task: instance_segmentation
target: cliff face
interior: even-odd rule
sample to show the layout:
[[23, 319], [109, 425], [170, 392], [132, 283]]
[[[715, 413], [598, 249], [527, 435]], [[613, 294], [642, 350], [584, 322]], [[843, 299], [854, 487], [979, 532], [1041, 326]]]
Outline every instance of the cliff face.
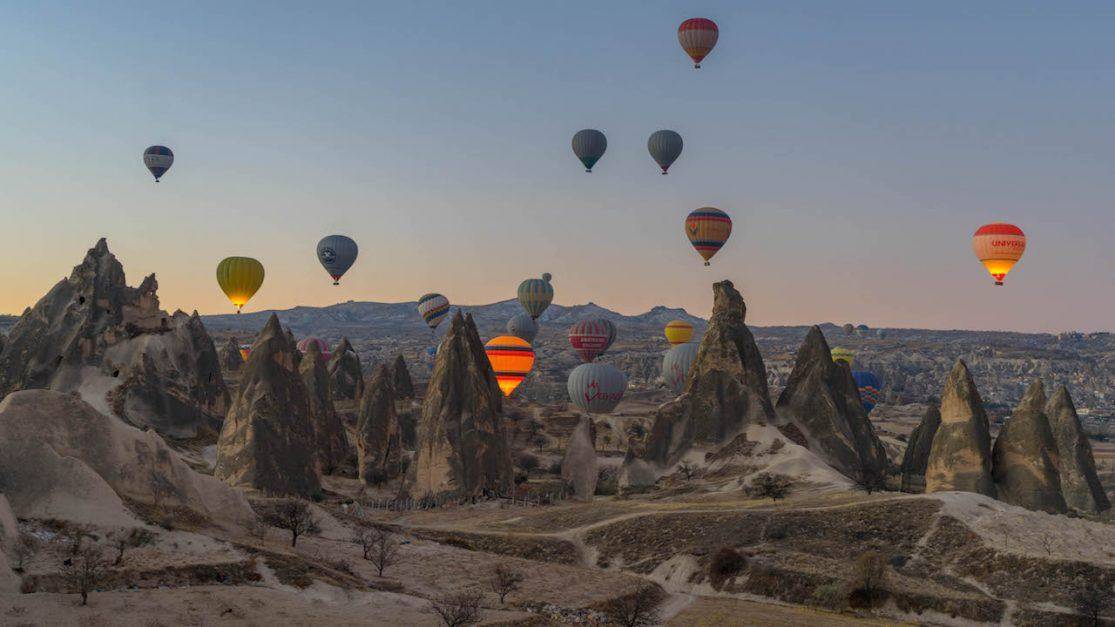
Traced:
[[315, 441], [314, 453], [321, 471], [326, 474], [332, 474], [349, 456], [349, 445], [344, 426], [334, 407], [331, 392], [330, 378], [318, 345], [311, 344], [299, 367], [301, 377], [306, 389]]
[[334, 350], [327, 367], [330, 377], [331, 393], [334, 400], [349, 400], [360, 401], [365, 389], [365, 385], [360, 361], [346, 336]]
[[1060, 460], [1059, 473], [1062, 492], [1068, 506], [1081, 512], [1096, 513], [1109, 509], [1111, 505], [1098, 477], [1092, 448], [1083, 430], [1072, 400], [1066, 387], [1061, 385], [1055, 393], [1046, 410], [1053, 435], [1056, 441]]
[[993, 497], [998, 494], [991, 476], [991, 439], [988, 421], [979, 393], [964, 361], [958, 359], [945, 383], [940, 406], [941, 422], [933, 438], [925, 476], [926, 492], [953, 491], [973, 492]]
[[1045, 413], [1046, 399], [1041, 381], [1035, 381], [1029, 388], [1018, 406], [997, 437], [992, 452], [992, 476], [997, 486], [1000, 499], [1011, 504], [1052, 513], [1062, 513], [1068, 510], [1060, 486], [1059, 468], [1060, 464], [1058, 449]]
[[910, 435], [901, 465], [902, 492], [919, 493], [926, 491], [926, 476], [933, 440], [941, 423], [941, 414], [938, 404], [931, 404], [927, 409], [926, 414]]
[[392, 382], [392, 372], [383, 364], [376, 368], [361, 402], [357, 430], [357, 442], [359, 477], [367, 485], [378, 485], [399, 475], [402, 445], [399, 419], [396, 409], [396, 397]]

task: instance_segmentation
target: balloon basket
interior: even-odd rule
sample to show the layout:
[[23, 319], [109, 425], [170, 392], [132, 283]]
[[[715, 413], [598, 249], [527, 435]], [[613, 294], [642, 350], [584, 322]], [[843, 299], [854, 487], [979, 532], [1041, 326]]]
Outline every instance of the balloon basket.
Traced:
[[710, 265], [711, 265], [709, 261], [705, 261], [703, 265], [706, 267], [710, 267]]

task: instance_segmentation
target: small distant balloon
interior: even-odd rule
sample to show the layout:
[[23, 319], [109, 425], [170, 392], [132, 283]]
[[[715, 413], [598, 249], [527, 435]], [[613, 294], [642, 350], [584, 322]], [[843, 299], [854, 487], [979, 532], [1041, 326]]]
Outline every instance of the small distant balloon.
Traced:
[[418, 312], [431, 330], [436, 329], [449, 312], [450, 308], [450, 301], [444, 296], [437, 293], [429, 293], [422, 296], [419, 300], [417, 306]]
[[860, 397], [861, 403], [868, 414], [876, 406], [881, 394], [881, 385], [879, 379], [874, 373], [867, 371], [854, 371], [852, 374], [857, 386]]
[[669, 168], [681, 154], [683, 147], [682, 136], [673, 130], [660, 130], [652, 133], [648, 140], [648, 150], [655, 161], [660, 167], [663, 175], [667, 174]]
[[607, 350], [616, 337], [615, 325], [606, 319], [599, 318], [597, 319], [587, 319], [579, 321], [570, 328], [568, 335], [571, 346], [584, 363], [589, 363]]
[[671, 345], [685, 344], [691, 340], [694, 332], [693, 325], [688, 322], [681, 320], [673, 320], [666, 324], [664, 331], [665, 336]]
[[550, 273], [544, 273], [541, 279], [526, 279], [518, 286], [517, 297], [519, 302], [527, 313], [535, 320], [548, 308], [554, 296]]
[[710, 260], [723, 246], [730, 237], [732, 230], [732, 220], [725, 212], [713, 207], [702, 207], [689, 213], [685, 221], [685, 230], [690, 243], [704, 260], [704, 266], [710, 266]]
[[587, 172], [591, 173], [594, 166], [605, 153], [607, 146], [607, 141], [605, 136], [601, 131], [593, 129], [584, 129], [577, 132], [572, 139], [572, 148], [575, 155], [585, 167]]
[[531, 371], [535, 357], [534, 350], [528, 342], [518, 337], [512, 336], [498, 336], [485, 344], [485, 351], [495, 375], [499, 386], [504, 395], [509, 397]]
[[679, 395], [684, 390], [688, 375], [697, 356], [699, 344], [693, 343], [683, 343], [671, 347], [664, 355], [662, 366], [662, 373], [663, 379], [669, 388]]
[[301, 353], [306, 354], [310, 349], [312, 345], [316, 345], [323, 361], [328, 362], [331, 356], [330, 346], [325, 341], [317, 337], [310, 336], [303, 339], [297, 343], [297, 348]]
[[570, 373], [567, 383], [567, 390], [571, 401], [583, 411], [591, 413], [610, 413], [622, 400], [627, 384], [627, 378], [623, 373], [610, 364], [600, 363], [585, 363], [578, 366]]
[[247, 361], [251, 351], [251, 344], [241, 344], [239, 347], [239, 352], [241, 357], [243, 361]]
[[218, 284], [231, 302], [235, 305], [239, 314], [244, 305], [252, 298], [262, 285], [265, 274], [263, 265], [257, 260], [252, 258], [235, 256], [226, 258], [219, 263], [216, 273]]
[[333, 285], [339, 285], [339, 280], [355, 262], [358, 254], [358, 248], [355, 241], [345, 235], [329, 235], [320, 240], [316, 248], [317, 257], [319, 261], [334, 281]]
[[845, 323], [842, 328], [846, 335], [852, 335], [855, 330], [855, 326], [850, 323]]
[[1021, 258], [1026, 249], [1027, 238], [1021, 229], [1015, 225], [1004, 223], [994, 223], [982, 226], [975, 232], [972, 242], [973, 250], [978, 258], [993, 278], [996, 286], [1003, 286], [1006, 276]]
[[521, 338], [529, 343], [533, 342], [539, 330], [539, 324], [527, 313], [523, 312], [516, 315], [509, 319], [506, 328], [508, 334]]
[[681, 46], [694, 62], [694, 67], [700, 69], [702, 61], [714, 48], [718, 40], [718, 27], [712, 20], [705, 18], [692, 18], [684, 21], [678, 28], [678, 38]]
[[845, 362], [850, 368], [852, 365], [854, 360], [855, 352], [852, 350], [840, 347], [836, 347], [831, 350], [832, 358], [834, 362]]
[[154, 177], [156, 182], [159, 182], [161, 177], [169, 170], [173, 163], [174, 159], [173, 152], [168, 147], [156, 145], [147, 148], [143, 154], [143, 158], [144, 164]]

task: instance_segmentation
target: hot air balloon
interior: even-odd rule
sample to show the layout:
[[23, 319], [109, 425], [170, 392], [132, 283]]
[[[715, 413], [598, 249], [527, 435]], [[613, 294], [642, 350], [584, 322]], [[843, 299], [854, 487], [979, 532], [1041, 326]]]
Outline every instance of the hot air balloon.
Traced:
[[607, 146], [607, 141], [605, 136], [601, 131], [593, 129], [584, 129], [577, 132], [572, 139], [572, 149], [576, 156], [583, 164], [588, 172], [592, 172], [592, 168], [605, 153]]
[[667, 174], [668, 169], [681, 154], [683, 147], [683, 141], [681, 135], [672, 130], [660, 130], [653, 133], [648, 140], [648, 149], [652, 157], [662, 169], [662, 175]]
[[831, 350], [832, 358], [834, 362], [844, 361], [850, 368], [852, 365], [854, 360], [855, 352], [852, 350], [840, 347], [836, 347]]
[[685, 344], [691, 340], [693, 335], [693, 325], [683, 320], [671, 320], [665, 327], [665, 336], [671, 345]]
[[977, 257], [983, 264], [994, 279], [996, 285], [1003, 286], [1005, 278], [1012, 268], [1021, 258], [1026, 248], [1026, 236], [1020, 228], [1011, 224], [1003, 223], [994, 223], [982, 226], [975, 232], [972, 242], [973, 249]]
[[174, 156], [172, 151], [168, 147], [156, 145], [148, 147], [144, 152], [143, 157], [144, 164], [155, 178], [155, 182], [159, 182], [161, 177], [166, 173], [173, 164]]
[[334, 281], [333, 285], [339, 285], [339, 280], [353, 264], [357, 258], [358, 250], [356, 242], [347, 236], [339, 235], [329, 235], [320, 240], [316, 248], [317, 257], [319, 261]]
[[236, 307], [239, 314], [244, 305], [252, 298], [262, 285], [265, 273], [263, 265], [258, 261], [252, 258], [235, 256], [226, 258], [219, 263], [216, 273], [218, 283], [228, 298]]
[[446, 297], [437, 293], [429, 293], [422, 296], [419, 300], [417, 306], [418, 311], [431, 330], [434, 330], [448, 314], [450, 309], [450, 303]]
[[867, 371], [854, 371], [852, 374], [858, 389], [861, 403], [868, 414], [878, 403], [881, 391], [881, 385], [879, 380], [874, 373]]
[[517, 314], [508, 320], [506, 327], [507, 333], [520, 338], [532, 344], [539, 330], [539, 324], [526, 312]]
[[528, 374], [533, 366], [535, 355], [534, 350], [528, 342], [518, 337], [512, 336], [498, 336], [485, 344], [485, 351], [495, 374], [499, 387], [505, 396], [510, 396]]
[[682, 47], [694, 62], [694, 67], [699, 70], [701, 61], [712, 51], [718, 40], [718, 27], [712, 20], [705, 18], [692, 18], [684, 21], [678, 28], [678, 39]]
[[567, 388], [571, 401], [583, 411], [591, 413], [610, 413], [622, 400], [627, 384], [627, 377], [612, 365], [603, 363], [586, 363], [578, 366], [570, 373], [567, 383]]
[[843, 331], [848, 335], [852, 335], [855, 330], [855, 326], [850, 323], [847, 323], [842, 326]]
[[310, 349], [311, 345], [316, 345], [323, 361], [328, 362], [331, 356], [330, 346], [325, 341], [317, 337], [311, 336], [303, 339], [297, 343], [297, 348], [301, 353], [306, 354]]
[[518, 301], [533, 319], [537, 319], [543, 313], [553, 300], [554, 291], [550, 282], [552, 276], [548, 273], [544, 273], [541, 279], [526, 279], [519, 285], [517, 293]]
[[724, 211], [711, 207], [703, 207], [690, 212], [685, 221], [685, 228], [686, 234], [691, 244], [705, 261], [704, 265], [709, 267], [711, 258], [717, 253], [730, 237], [732, 229], [732, 220]]
[[684, 390], [688, 375], [698, 353], [699, 345], [695, 343], [683, 343], [671, 347], [664, 355], [662, 366], [662, 375], [665, 382], [674, 392], [679, 394]]
[[239, 352], [243, 361], [247, 361], [251, 351], [251, 344], [241, 344], [239, 347]]
[[614, 324], [604, 319], [585, 319], [574, 324], [570, 329], [568, 335], [570, 343], [575, 351], [585, 363], [593, 362], [596, 357], [605, 352], [614, 340], [616, 333]]

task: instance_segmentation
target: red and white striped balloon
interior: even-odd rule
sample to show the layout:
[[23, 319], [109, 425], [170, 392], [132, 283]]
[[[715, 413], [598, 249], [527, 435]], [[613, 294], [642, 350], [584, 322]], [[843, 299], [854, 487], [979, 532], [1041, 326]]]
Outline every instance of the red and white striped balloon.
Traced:
[[693, 18], [685, 20], [679, 27], [678, 32], [679, 42], [687, 54], [693, 59], [695, 68], [700, 68], [701, 61], [712, 51], [718, 40], [718, 28], [714, 21], [705, 18]]
[[589, 363], [607, 350], [615, 339], [616, 333], [614, 324], [605, 319], [586, 319], [576, 323], [570, 328], [568, 336], [570, 343], [575, 351], [585, 363]]

